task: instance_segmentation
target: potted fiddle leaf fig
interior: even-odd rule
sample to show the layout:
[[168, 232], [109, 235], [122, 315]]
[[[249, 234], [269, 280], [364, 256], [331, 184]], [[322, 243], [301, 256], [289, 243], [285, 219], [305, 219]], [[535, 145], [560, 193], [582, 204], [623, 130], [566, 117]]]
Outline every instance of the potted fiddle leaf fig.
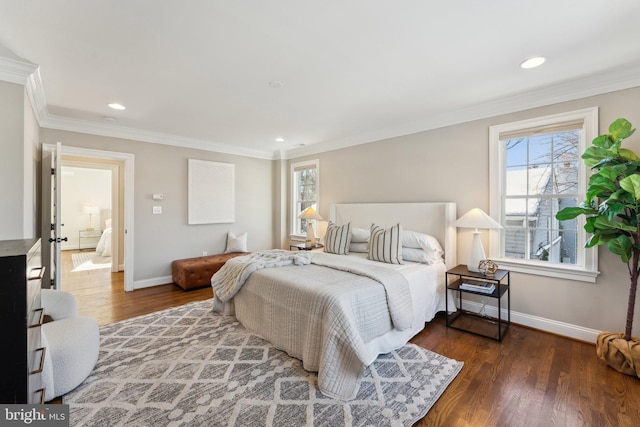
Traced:
[[595, 171], [589, 180], [585, 201], [577, 207], [567, 207], [557, 213], [556, 218], [561, 221], [573, 219], [580, 215], [586, 215], [584, 228], [591, 236], [584, 247], [606, 245], [610, 252], [619, 256], [622, 262], [627, 265], [630, 280], [625, 333], [602, 332], [598, 336], [596, 346], [597, 355], [611, 367], [620, 372], [640, 378], [640, 339], [632, 336], [633, 320], [639, 274], [640, 241], [640, 158], [633, 151], [621, 147], [622, 141], [632, 135], [635, 131], [629, 121], [620, 117], [610, 125], [608, 134], [598, 136], [582, 156], [586, 166]]

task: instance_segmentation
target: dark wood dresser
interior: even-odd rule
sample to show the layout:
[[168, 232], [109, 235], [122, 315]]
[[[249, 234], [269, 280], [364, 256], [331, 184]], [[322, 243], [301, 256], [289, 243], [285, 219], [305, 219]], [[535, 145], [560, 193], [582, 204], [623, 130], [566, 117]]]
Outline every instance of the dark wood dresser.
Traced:
[[41, 388], [41, 375], [46, 349], [41, 348], [41, 327], [43, 316], [40, 297], [43, 268], [41, 261], [40, 239], [0, 241], [0, 403], [43, 403], [44, 392]]

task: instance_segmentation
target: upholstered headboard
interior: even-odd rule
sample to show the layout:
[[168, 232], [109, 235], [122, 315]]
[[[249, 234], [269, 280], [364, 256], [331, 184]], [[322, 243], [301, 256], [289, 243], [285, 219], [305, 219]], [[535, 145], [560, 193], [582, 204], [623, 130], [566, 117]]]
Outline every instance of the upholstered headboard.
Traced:
[[436, 237], [441, 244], [445, 252], [445, 263], [448, 268], [456, 266], [456, 204], [449, 202], [434, 202], [432, 203], [375, 203], [335, 204], [330, 206], [329, 219], [339, 225], [351, 222], [352, 227], [356, 227], [369, 229], [372, 223], [385, 227], [389, 227], [398, 223], [402, 224], [403, 229], [425, 233]]

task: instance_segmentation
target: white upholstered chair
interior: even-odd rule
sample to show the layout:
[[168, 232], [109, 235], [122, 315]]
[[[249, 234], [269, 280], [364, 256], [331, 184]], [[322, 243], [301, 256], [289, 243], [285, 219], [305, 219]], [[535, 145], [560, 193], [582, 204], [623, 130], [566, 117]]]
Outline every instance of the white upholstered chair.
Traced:
[[45, 362], [42, 374], [42, 385], [46, 388], [45, 397], [46, 401], [65, 394], [72, 390], [82, 383], [94, 368], [97, 361], [99, 349], [99, 330], [96, 320], [90, 317], [79, 315], [76, 301], [72, 294], [63, 291], [43, 289], [41, 294], [43, 311], [54, 320], [42, 325], [42, 345], [46, 347]]

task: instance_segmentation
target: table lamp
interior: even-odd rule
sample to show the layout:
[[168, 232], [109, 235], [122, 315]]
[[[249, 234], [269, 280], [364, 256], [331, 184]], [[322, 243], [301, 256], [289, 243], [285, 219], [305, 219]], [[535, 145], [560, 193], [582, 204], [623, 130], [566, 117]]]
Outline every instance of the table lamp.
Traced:
[[298, 218], [307, 220], [307, 229], [305, 243], [305, 248], [310, 248], [314, 246], [315, 242], [315, 235], [312, 220], [320, 220], [324, 219], [311, 207], [307, 207], [298, 217]]
[[456, 226], [463, 228], [475, 228], [472, 244], [472, 246], [467, 265], [467, 270], [474, 272], [479, 272], [478, 266], [480, 262], [486, 258], [480, 237], [480, 233], [477, 229], [499, 229], [503, 228], [501, 225], [488, 215], [478, 208], [474, 208], [466, 213], [456, 221]]
[[92, 215], [94, 214], [98, 214], [99, 212], [99, 207], [95, 205], [85, 205], [83, 208], [83, 212], [89, 215], [89, 226], [86, 230], [93, 230], [92, 223]]

